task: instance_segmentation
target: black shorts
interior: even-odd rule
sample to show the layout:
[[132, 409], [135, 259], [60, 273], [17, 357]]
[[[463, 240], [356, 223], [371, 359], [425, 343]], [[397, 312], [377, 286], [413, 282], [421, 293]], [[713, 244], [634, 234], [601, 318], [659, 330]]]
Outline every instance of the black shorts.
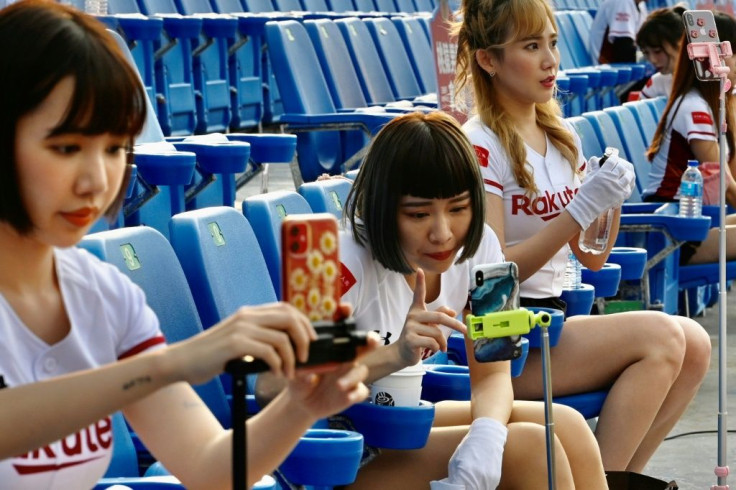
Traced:
[[564, 315], [566, 312], [566, 302], [558, 297], [536, 298], [529, 298], [522, 297], [520, 300], [520, 306], [525, 307], [540, 307], [557, 309], [562, 311]]

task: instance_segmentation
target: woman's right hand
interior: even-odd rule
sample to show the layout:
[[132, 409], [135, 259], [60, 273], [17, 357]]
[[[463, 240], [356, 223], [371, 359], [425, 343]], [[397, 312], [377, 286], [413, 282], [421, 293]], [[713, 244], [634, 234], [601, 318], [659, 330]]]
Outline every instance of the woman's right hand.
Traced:
[[618, 207], [632, 194], [635, 184], [635, 174], [633, 164], [617, 156], [611, 156], [605, 164], [596, 170], [597, 163], [592, 158], [589, 164], [592, 170], [585, 179], [572, 200], [567, 204], [566, 209], [580, 226], [583, 231], [605, 210]]
[[249, 307], [242, 307], [235, 313], [212, 327], [193, 337], [171, 345], [167, 353], [172, 363], [173, 376], [178, 380], [186, 381], [192, 384], [199, 384], [207, 381], [222, 372], [226, 363], [230, 360], [248, 355], [266, 362], [274, 374], [293, 378], [297, 361], [306, 362], [308, 355], [310, 342], [318, 337], [307, 317], [290, 304], [281, 302]]
[[422, 269], [417, 269], [413, 299], [397, 344], [400, 363], [404, 366], [410, 366], [416, 364], [426, 357], [427, 353], [431, 354], [440, 350], [444, 352], [447, 350], [447, 341], [445, 335], [439, 326], [443, 325], [465, 335], [467, 330], [463, 323], [457, 319], [457, 313], [448, 307], [444, 306], [428, 312], [425, 301], [426, 289], [424, 273]]

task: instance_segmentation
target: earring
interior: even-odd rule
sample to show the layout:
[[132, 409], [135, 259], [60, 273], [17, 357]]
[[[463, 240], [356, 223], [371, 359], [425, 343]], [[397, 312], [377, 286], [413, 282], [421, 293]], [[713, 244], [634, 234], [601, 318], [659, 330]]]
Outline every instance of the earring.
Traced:
[[489, 76], [492, 78], [494, 77], [496, 73], [494, 72], [488, 72]]

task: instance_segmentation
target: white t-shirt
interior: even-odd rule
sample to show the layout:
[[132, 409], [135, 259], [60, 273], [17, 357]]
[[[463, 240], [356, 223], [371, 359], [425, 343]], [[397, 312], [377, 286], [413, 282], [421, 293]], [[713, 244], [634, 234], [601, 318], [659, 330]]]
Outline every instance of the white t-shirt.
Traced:
[[594, 60], [600, 60], [601, 52], [607, 53], [611, 48], [615, 38], [627, 37], [635, 41], [637, 32], [647, 16], [647, 10], [645, 5], [634, 0], [605, 0], [599, 6], [591, 26], [589, 42], [589, 50]]
[[[386, 269], [377, 261], [373, 259], [371, 251], [355, 242], [351, 230], [340, 231], [340, 253], [342, 264], [342, 301], [352, 304], [357, 327], [361, 330], [378, 332], [385, 345], [395, 342], [400, 336], [406, 317], [413, 299], [413, 292], [402, 274]], [[489, 226], [484, 225], [484, 234], [480, 245], [474, 257], [459, 264], [455, 262], [441, 277], [441, 288], [439, 296], [426, 306], [429, 311], [445, 305], [459, 313], [463, 311], [468, 301], [468, 293], [474, 283], [471, 272], [474, 265], [497, 263], [504, 261], [499, 241]], [[440, 326], [447, 338], [453, 330]]]
[[650, 78], [640, 92], [641, 94], [641, 98], [654, 98], [662, 96], [669, 97], [671, 90], [673, 75], [671, 74], [664, 74], [657, 72]]
[[[71, 323], [71, 330], [65, 338], [50, 346], [34, 334], [25, 326], [1, 294], [0, 297], [0, 378], [1, 386], [14, 387], [47, 379], [67, 373], [99, 366], [166, 344], [156, 316], [147, 305], [142, 290], [111, 265], [103, 263], [86, 251], [77, 248], [55, 249], [56, 270], [65, 307]], [[112, 427], [110, 417], [106, 417], [79, 432], [24, 455], [0, 461], [0, 487], [21, 490], [92, 488], [105, 473], [112, 454]]]
[[[527, 163], [531, 168], [538, 193], [530, 198], [514, 177], [510, 159], [497, 137], [478, 117], [474, 116], [463, 127], [477, 154], [486, 191], [503, 199], [504, 209], [504, 229], [506, 246], [512, 246], [529, 238], [545, 226], [547, 221], [558, 216], [572, 199], [582, 182], [556, 147], [547, 139], [547, 154], [543, 157], [526, 145]], [[534, 298], [557, 297], [562, 293], [562, 286], [569, 247], [565, 246], [560, 249], [545, 265], [520, 285], [520, 293], [522, 297]], [[585, 172], [587, 164], [580, 149], [578, 166], [579, 172]], [[581, 145], [578, 135], [566, 121], [561, 121], [570, 130], [579, 149]]]
[[649, 173], [648, 184], [642, 195], [646, 197], [654, 195], [666, 202], [678, 198], [679, 187], [682, 174], [686, 168], [688, 160], [696, 159], [690, 147], [691, 140], [717, 141], [717, 133], [713, 115], [709, 106], [697, 90], [693, 89], [684, 96], [675, 100], [667, 120], [668, 130], [664, 135], [659, 151], [655, 156]]

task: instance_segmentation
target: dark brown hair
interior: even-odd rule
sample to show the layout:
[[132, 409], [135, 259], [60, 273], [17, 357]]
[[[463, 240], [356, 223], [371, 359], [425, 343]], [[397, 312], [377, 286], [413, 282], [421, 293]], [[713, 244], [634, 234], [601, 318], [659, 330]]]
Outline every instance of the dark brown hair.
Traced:
[[455, 119], [438, 111], [429, 113], [412, 113], [393, 119], [377, 134], [371, 145], [348, 197], [345, 215], [350, 221], [356, 242], [371, 249], [374, 259], [390, 270], [406, 274], [414, 272], [405, 257], [400, 244], [397, 218], [401, 197], [407, 195], [429, 199], [447, 199], [469, 191], [472, 211], [472, 221], [458, 262], [464, 261], [475, 254], [483, 236], [485, 205], [483, 184], [475, 152], [462, 129]]
[[[72, 132], [93, 135], [107, 133], [129, 136], [130, 147], [144, 124], [146, 115], [146, 96], [137, 73], [124, 56], [114, 40], [101, 22], [71, 7], [46, 0], [22, 0], [0, 10], [0, 46], [4, 47], [0, 61], [0, 163], [4, 175], [0, 182], [0, 220], [7, 222], [21, 233], [29, 233], [33, 227], [20, 195], [15, 150], [16, 126], [19, 119], [39, 106], [62, 79], [72, 76], [75, 87], [66, 115], [53, 131], [57, 134]], [[114, 202], [106, 212], [106, 217], [111, 220], [122, 204], [130, 168]]]

